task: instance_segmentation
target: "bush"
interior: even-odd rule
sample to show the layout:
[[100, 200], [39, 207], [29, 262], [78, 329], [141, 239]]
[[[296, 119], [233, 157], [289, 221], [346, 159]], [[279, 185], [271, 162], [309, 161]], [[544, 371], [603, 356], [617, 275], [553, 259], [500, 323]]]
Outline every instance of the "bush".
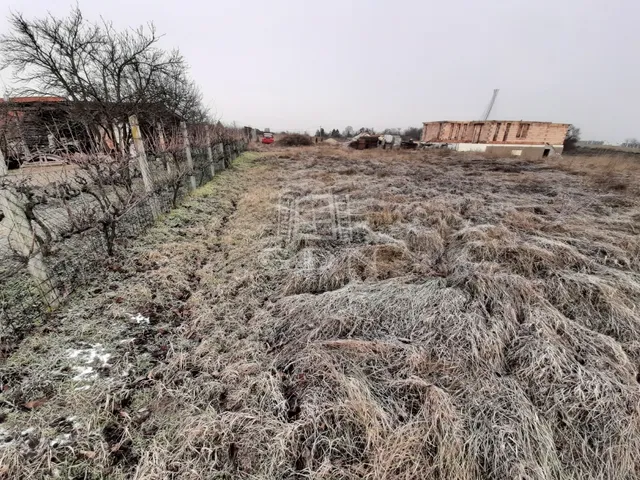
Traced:
[[301, 134], [287, 134], [281, 138], [278, 142], [280, 145], [287, 146], [311, 146], [313, 143], [311, 137], [307, 135]]
[[577, 150], [577, 145], [580, 140], [580, 129], [571, 124], [565, 136], [563, 152], [571, 152]]

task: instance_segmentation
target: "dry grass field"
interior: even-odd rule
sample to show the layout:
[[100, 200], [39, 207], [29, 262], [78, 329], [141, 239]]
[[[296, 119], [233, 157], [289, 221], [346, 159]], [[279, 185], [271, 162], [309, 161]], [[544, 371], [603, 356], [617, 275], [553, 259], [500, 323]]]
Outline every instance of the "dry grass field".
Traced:
[[152, 228], [132, 249], [104, 267], [106, 273], [0, 363], [0, 478], [147, 479], [640, 479], [640, 165], [623, 159], [580, 158], [534, 162], [438, 152], [349, 151], [332, 147], [276, 149], [246, 155]]

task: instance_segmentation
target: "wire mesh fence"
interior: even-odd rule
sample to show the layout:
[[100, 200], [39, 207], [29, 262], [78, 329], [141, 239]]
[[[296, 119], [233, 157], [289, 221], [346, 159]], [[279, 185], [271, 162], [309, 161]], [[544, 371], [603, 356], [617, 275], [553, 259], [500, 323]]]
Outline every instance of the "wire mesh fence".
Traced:
[[98, 277], [111, 258], [155, 222], [158, 217], [180, 204], [189, 191], [210, 181], [217, 172], [227, 167], [247, 145], [239, 135], [212, 133], [210, 125], [193, 126], [190, 130], [183, 124], [178, 130], [156, 142], [136, 131], [137, 119], [132, 118], [129, 148], [105, 152], [96, 150], [70, 153], [60, 165], [24, 164], [18, 169], [9, 171], [6, 156], [0, 152], [0, 344], [19, 338], [61, 304], [77, 288]]

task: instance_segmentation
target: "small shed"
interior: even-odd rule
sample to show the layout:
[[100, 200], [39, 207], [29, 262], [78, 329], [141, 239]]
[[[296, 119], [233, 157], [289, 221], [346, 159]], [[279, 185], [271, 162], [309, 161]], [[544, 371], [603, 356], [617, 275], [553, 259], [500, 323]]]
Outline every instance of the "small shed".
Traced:
[[373, 148], [377, 148], [379, 140], [379, 136], [371, 135], [361, 135], [354, 138], [350, 144], [350, 147], [360, 150], [368, 149]]

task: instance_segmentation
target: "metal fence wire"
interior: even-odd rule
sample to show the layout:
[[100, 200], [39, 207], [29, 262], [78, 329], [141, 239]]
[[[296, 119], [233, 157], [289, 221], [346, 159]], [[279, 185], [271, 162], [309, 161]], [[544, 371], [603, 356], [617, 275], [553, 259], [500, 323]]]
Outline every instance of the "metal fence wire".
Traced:
[[4, 157], [0, 160], [0, 215], [0, 346], [19, 338], [40, 322], [80, 286], [97, 277], [110, 259], [153, 224], [158, 216], [171, 210], [182, 202], [189, 191], [210, 182], [217, 172], [227, 167], [246, 147], [246, 141], [230, 138], [209, 144], [207, 134], [207, 143], [191, 147], [190, 142], [158, 154], [147, 154], [139, 143], [133, 154], [119, 159], [106, 154], [77, 154], [68, 164], [23, 167], [16, 171], [8, 171]]

